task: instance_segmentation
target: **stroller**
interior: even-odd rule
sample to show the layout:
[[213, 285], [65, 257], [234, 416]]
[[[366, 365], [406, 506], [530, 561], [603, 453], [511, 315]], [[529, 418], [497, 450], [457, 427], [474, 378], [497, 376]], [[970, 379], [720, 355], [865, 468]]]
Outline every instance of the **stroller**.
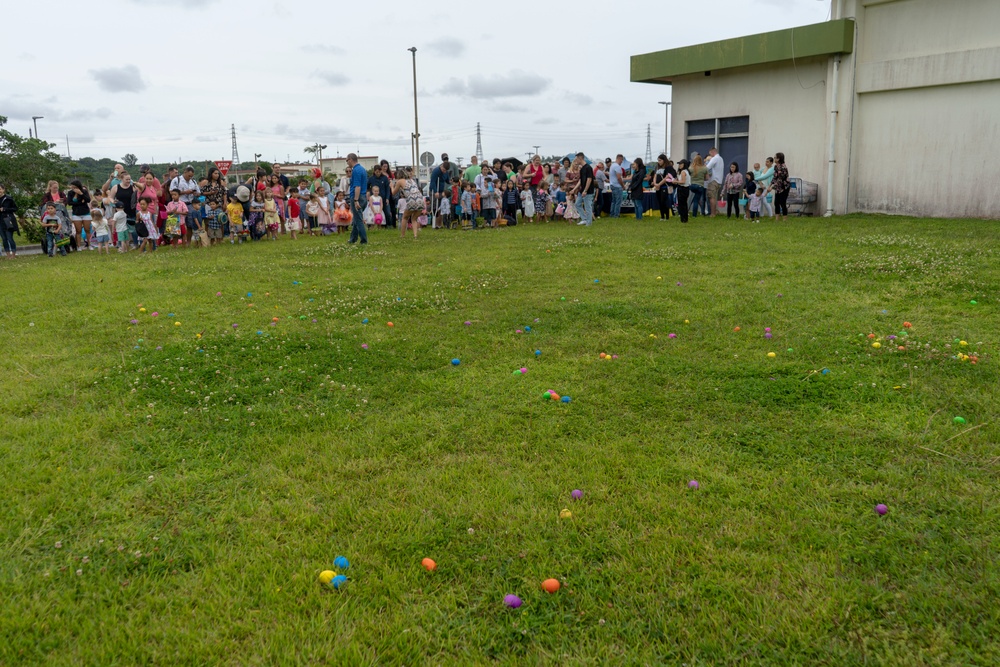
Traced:
[[[52, 233], [53, 239], [52, 247], [50, 249], [48, 234], [42, 239], [41, 246], [43, 254], [54, 255], [57, 250], [62, 255], [67, 255], [71, 248], [75, 250], [76, 245], [75, 229], [64, 205], [60, 202], [55, 204], [56, 214], [59, 219], [60, 225], [57, 231]], [[39, 219], [44, 218], [46, 204], [39, 208]]]

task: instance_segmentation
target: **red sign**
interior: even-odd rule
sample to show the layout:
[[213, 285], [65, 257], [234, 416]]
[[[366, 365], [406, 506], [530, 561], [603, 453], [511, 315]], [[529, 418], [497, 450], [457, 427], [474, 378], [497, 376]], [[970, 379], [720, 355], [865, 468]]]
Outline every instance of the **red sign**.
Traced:
[[232, 160], [221, 160], [219, 161], [215, 161], [215, 164], [223, 176], [226, 176], [228, 172], [232, 165]]

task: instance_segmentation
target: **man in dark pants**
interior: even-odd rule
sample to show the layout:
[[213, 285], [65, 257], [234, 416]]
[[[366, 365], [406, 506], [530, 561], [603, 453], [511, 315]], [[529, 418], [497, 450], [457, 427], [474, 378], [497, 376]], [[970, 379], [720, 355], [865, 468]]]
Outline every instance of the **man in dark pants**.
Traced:
[[368, 176], [366, 170], [358, 162], [358, 157], [354, 152], [347, 155], [347, 165], [351, 170], [350, 185], [348, 197], [353, 215], [353, 219], [349, 242], [352, 244], [360, 240], [360, 244], [367, 244], [367, 232], [363, 217], [367, 201]]

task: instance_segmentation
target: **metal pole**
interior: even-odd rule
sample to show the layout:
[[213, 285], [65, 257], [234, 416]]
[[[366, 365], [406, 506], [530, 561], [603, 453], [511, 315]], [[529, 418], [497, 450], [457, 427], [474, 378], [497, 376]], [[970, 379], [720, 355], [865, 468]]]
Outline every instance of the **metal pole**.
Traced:
[[[419, 144], [419, 132], [418, 115], [417, 92], [416, 59], [417, 47], [410, 47], [408, 50], [412, 53], [413, 73], [414, 111], [414, 122], [415, 126], [414, 137], [414, 151], [417, 161], [420, 157]], [[420, 170], [419, 165], [416, 165], [417, 171], [416, 178], [419, 187], [420, 179]]]
[[665, 142], [664, 146], [665, 154], [670, 158], [669, 145], [670, 132], [669, 117], [671, 102], [660, 101], [659, 104], [665, 105]]
[[34, 136], [36, 139], [40, 137], [39, 136], [37, 128], [37, 121], [38, 119], [42, 119], [45, 117], [39, 116], [32, 116], [32, 118], [34, 126]]

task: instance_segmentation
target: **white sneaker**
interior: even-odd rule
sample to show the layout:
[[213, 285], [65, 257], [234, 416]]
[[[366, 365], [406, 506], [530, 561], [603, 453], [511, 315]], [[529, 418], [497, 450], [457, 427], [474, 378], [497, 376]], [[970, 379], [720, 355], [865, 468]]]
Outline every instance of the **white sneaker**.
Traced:
[[587, 223], [582, 221], [577, 223], [577, 226], [582, 226], [587, 225]]

